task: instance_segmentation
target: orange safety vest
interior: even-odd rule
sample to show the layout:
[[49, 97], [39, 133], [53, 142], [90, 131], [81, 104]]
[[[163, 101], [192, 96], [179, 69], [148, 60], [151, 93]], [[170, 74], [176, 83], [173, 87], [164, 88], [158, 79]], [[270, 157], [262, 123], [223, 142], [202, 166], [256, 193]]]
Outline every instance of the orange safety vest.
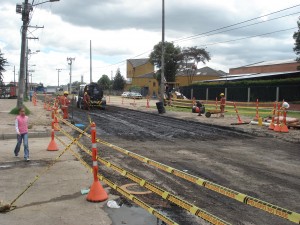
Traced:
[[61, 100], [61, 104], [62, 108], [67, 108], [69, 106], [70, 102], [69, 100], [66, 96], [62, 96]]
[[226, 107], [225, 106], [226, 102], [226, 98], [225, 97], [221, 97], [220, 102], [220, 106]]

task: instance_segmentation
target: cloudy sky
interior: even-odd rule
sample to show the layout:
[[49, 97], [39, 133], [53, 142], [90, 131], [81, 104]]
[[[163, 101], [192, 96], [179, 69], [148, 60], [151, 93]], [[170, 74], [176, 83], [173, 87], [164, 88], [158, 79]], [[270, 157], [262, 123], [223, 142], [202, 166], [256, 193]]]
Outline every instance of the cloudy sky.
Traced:
[[[41, 82], [47, 85], [57, 85], [57, 68], [63, 69], [60, 74], [60, 84], [67, 84], [69, 80], [67, 57], [75, 57], [72, 81], [79, 80], [82, 74], [85, 82], [89, 82], [89, 43], [92, 39], [93, 51], [93, 81], [98, 80], [102, 74], [112, 75], [119, 67], [123, 75], [126, 76], [126, 58], [147, 57], [154, 45], [161, 40], [161, 0], [64, 0], [59, 2], [47, 3], [34, 7], [32, 14], [31, 25], [44, 26], [44, 29], [30, 29], [29, 37], [38, 37], [40, 40], [29, 40], [29, 47], [32, 51], [41, 50], [38, 54], [32, 54], [28, 65], [34, 65], [33, 82]], [[292, 49], [294, 42], [292, 36], [297, 27], [296, 23], [300, 14], [300, 0], [275, 0], [271, 1], [251, 0], [214, 0], [166, 0], [166, 41], [172, 41], [181, 47], [192, 46], [205, 47], [212, 54], [212, 59], [207, 65], [215, 69], [220, 69], [228, 72], [229, 68], [236, 67], [261, 61], [296, 58]], [[6, 82], [13, 81], [13, 65], [19, 71], [21, 37], [20, 28], [22, 23], [20, 14], [16, 14], [15, 9], [18, 0], [1, 0], [0, 11], [0, 49], [10, 63], [3, 77]], [[247, 20], [251, 21], [234, 26], [229, 26]], [[250, 38], [246, 37], [268, 34], [268, 35]], [[198, 35], [191, 39], [182, 39], [182, 38]], [[42, 0], [35, 0], [34, 4], [42, 2]], [[229, 25], [227, 29], [216, 30]]]

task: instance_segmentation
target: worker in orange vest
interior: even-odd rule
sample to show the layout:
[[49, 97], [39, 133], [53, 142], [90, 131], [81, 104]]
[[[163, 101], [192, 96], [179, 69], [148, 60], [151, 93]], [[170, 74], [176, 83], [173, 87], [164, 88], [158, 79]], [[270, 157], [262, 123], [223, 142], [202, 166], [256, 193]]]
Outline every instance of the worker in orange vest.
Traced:
[[84, 94], [83, 100], [84, 102], [84, 109], [86, 110], [90, 110], [90, 97], [86, 91]]
[[66, 91], [65, 91], [63, 96], [61, 98], [61, 108], [63, 112], [63, 117], [64, 119], [68, 119], [69, 115], [68, 117], [68, 108], [70, 104], [70, 100], [68, 98], [69, 93]]
[[220, 113], [220, 117], [224, 117], [225, 106], [226, 104], [226, 99], [224, 93], [221, 93], [220, 96], [220, 108], [221, 112]]

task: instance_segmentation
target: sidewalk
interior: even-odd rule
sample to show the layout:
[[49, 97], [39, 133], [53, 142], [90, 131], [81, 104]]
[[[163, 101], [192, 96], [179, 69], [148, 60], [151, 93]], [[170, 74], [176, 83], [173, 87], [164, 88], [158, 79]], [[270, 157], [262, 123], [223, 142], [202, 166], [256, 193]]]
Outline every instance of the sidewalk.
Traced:
[[[80, 190], [87, 188], [93, 183], [93, 175], [83, 166], [67, 151], [59, 160], [47, 173], [40, 177], [38, 181], [15, 203], [16, 209], [5, 214], [0, 214], [0, 225], [33, 225], [37, 224], [50, 225], [56, 224], [77, 225], [87, 224], [92, 225], [107, 225], [112, 224], [111, 220], [103, 210], [105, 203], [91, 203], [86, 201], [86, 195], [81, 195]], [[46, 151], [48, 145], [50, 141], [50, 132], [51, 113], [44, 110], [43, 105], [39, 102], [38, 106], [34, 106], [31, 102], [24, 103], [30, 110], [29, 123], [32, 127], [29, 131], [29, 143], [30, 157], [31, 161], [25, 162], [23, 158], [23, 145], [18, 158], [14, 157], [13, 151], [16, 144], [16, 137], [14, 125], [15, 115], [10, 115], [9, 111], [16, 106], [16, 100], [4, 99], [0, 99], [0, 175], [1, 179], [0, 186], [0, 200], [10, 202], [20, 194], [34, 179], [39, 174], [60, 154], [64, 147], [57, 141], [60, 150], [53, 152]], [[67, 143], [71, 143], [67, 139], [63, 139]], [[75, 152], [77, 147], [72, 147]]]

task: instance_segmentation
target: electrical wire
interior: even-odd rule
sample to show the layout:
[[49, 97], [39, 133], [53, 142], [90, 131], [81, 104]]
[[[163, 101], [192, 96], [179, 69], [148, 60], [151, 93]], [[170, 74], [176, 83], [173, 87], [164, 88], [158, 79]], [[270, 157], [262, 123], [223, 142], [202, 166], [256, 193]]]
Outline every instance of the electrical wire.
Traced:
[[[263, 23], [269, 22], [274, 20], [283, 18], [294, 15], [299, 14], [299, 12], [293, 13], [270, 19], [246, 25], [240, 27], [234, 28], [219, 32], [215, 33], [212, 32], [214, 32], [222, 30], [252, 21], [259, 19], [288, 10], [294, 8], [299, 7], [300, 5], [300, 4], [298, 4], [293, 6], [289, 7], [276, 11], [257, 17], [243, 21], [237, 23], [222, 27], [206, 32], [182, 38], [177, 39], [173, 41], [173, 43], [177, 43], [185, 41], [187, 41], [199, 38], [199, 36], [204, 37], [210, 36], [223, 33], [224, 32], [226, 32], [240, 29], [251, 26], [256, 25]], [[249, 38], [257, 37], [280, 32], [284, 31], [286, 30], [281, 30], [283, 31], [278, 31], [272, 32], [265, 34], [257, 35], [243, 38], [221, 42], [219, 43], [225, 43], [232, 42], [236, 40], [237, 41]], [[122, 60], [122, 61], [101, 67], [94, 67], [100, 69], [101, 69], [110, 67], [122, 64], [126, 62], [128, 60]], [[143, 55], [152, 51], [152, 49], [132, 57], [133, 58]], [[218, 42], [214, 43], [210, 43], [209, 45], [219, 44], [218, 43]], [[208, 45], [204, 45], [202, 46], [206, 46]], [[289, 30], [291, 29], [286, 29]]]
[[275, 20], [284, 18], [290, 16], [296, 15], [300, 13], [300, 12], [295, 12], [297, 13], [293, 13], [286, 15], [274, 18], [267, 20], [254, 23], [242, 26], [235, 28], [233, 28], [226, 30], [215, 33], [205, 35], [201, 35], [200, 37], [200, 35], [189, 39], [187, 39], [180, 41], [172, 41], [175, 42], [179, 42], [188, 41], [204, 37], [212, 36], [217, 34], [221, 34], [222, 33], [231, 31], [240, 29], [256, 25], [268, 22]]
[[250, 36], [241, 38], [235, 39], [224, 41], [211, 43], [200, 45], [198, 45], [198, 47], [203, 46], [208, 46], [220, 44], [232, 42], [248, 39], [254, 38], [257, 37], [265, 36], [276, 33], [292, 30], [296, 29], [299, 27], [294, 27], [292, 28], [284, 29], [271, 32], [261, 34], [257, 35]]
[[178, 39], [173, 42], [178, 42], [183, 40], [202, 35], [211, 33], [217, 31], [221, 30], [238, 25], [252, 21], [263, 18], [267, 16], [271, 15], [288, 10], [294, 8], [299, 7], [300, 5], [300, 4], [299, 4], [286, 8], [276, 11], [257, 17], [243, 21], [237, 23], [222, 27], [206, 32], [190, 36]]

